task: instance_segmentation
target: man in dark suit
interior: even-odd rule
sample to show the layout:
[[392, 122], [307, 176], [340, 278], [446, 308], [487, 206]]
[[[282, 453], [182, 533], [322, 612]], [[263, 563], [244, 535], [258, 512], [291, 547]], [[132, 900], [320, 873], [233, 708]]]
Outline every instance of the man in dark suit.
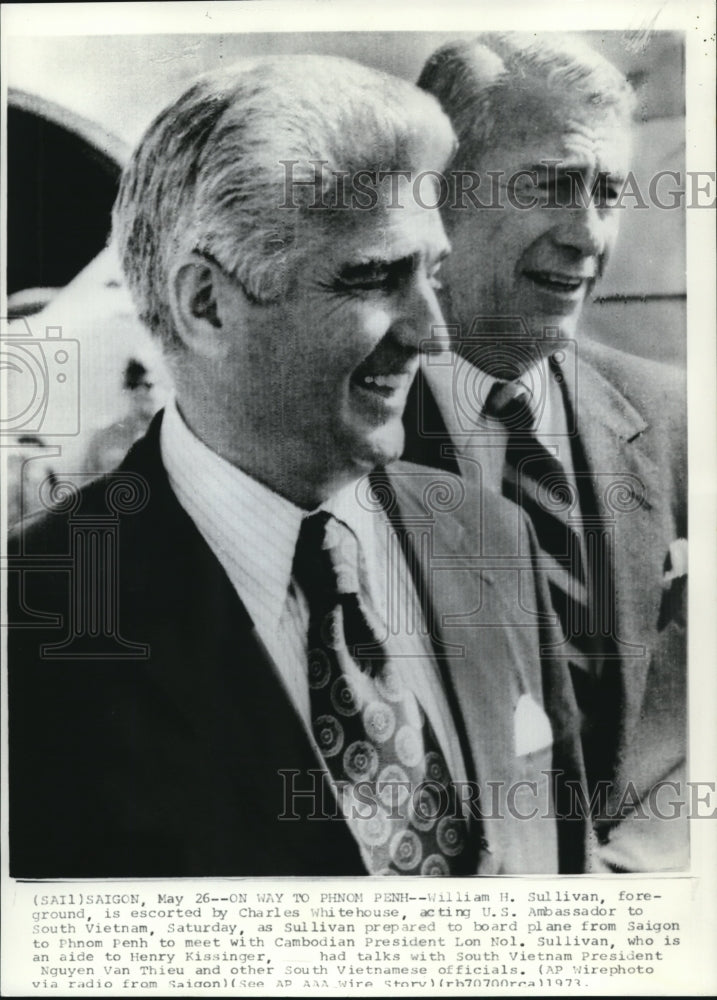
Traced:
[[429, 357], [406, 410], [407, 458], [449, 466], [477, 489], [498, 488], [529, 513], [540, 543], [564, 640], [552, 651], [567, 663], [573, 680], [591, 790], [600, 794], [593, 816], [600, 846], [592, 861], [595, 870], [650, 870], [685, 867], [687, 855], [685, 752], [686, 403], [683, 372], [592, 343], [579, 326], [583, 304], [601, 275], [617, 234], [620, 194], [629, 164], [632, 93], [623, 76], [600, 56], [573, 40], [515, 34], [481, 36], [437, 50], [423, 69], [418, 85], [437, 96], [455, 128], [460, 144], [450, 169], [444, 219], [454, 252], [445, 267], [447, 316], [456, 343], [453, 362]]
[[443, 169], [455, 138], [435, 100], [408, 84], [343, 60], [299, 57], [265, 60], [200, 81], [154, 120], [125, 171], [113, 221], [123, 266], [141, 317], [163, 344], [176, 395], [117, 471], [78, 489], [77, 477], [55, 484], [55, 510], [30, 522], [12, 544], [10, 674], [10, 868], [14, 876], [459, 874], [583, 869], [584, 824], [554, 820], [563, 778], [584, 779], [564, 664], [538, 655], [538, 642], [551, 634], [546, 595], [530, 559], [514, 560], [510, 505], [498, 494], [480, 498], [487, 531], [460, 524], [463, 490], [458, 476], [395, 462], [403, 447], [402, 413], [424, 343], [442, 319], [435, 296], [436, 273], [448, 247], [440, 218], [406, 192], [399, 212], [392, 209], [393, 177]]

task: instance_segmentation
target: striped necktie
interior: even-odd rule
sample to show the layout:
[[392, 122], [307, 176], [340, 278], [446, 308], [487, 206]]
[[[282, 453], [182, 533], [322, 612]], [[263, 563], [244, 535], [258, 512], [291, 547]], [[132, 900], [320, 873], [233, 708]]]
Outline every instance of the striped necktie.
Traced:
[[560, 621], [565, 642], [556, 653], [567, 660], [580, 713], [586, 767], [591, 784], [609, 774], [619, 718], [617, 707], [622, 701], [619, 673], [605, 657], [612, 647], [600, 624], [600, 602], [606, 583], [608, 570], [594, 530], [584, 533], [577, 486], [569, 479], [556, 455], [537, 438], [530, 391], [519, 382], [497, 382], [489, 392], [485, 405], [486, 413], [499, 419], [506, 427], [508, 438], [503, 476], [503, 493], [523, 508], [530, 517], [542, 550], [552, 557], [546, 571], [553, 607]]
[[342, 522], [321, 510], [303, 519], [294, 560], [294, 578], [306, 595], [309, 607], [308, 654], [311, 714], [314, 737], [332, 778], [343, 813], [358, 834], [367, 866], [372, 874], [405, 875], [467, 875], [467, 824], [458, 805], [451, 777], [431, 725], [412, 692], [402, 682], [389, 655], [377, 636], [380, 624], [364, 596], [363, 567], [357, 536]]
[[583, 559], [579, 516], [573, 516], [579, 505], [576, 486], [568, 479], [563, 466], [552, 450], [537, 438], [530, 391], [519, 382], [499, 382], [492, 386], [485, 403], [486, 413], [500, 420], [509, 432], [503, 478], [503, 493], [524, 508], [532, 520], [541, 548], [551, 555], [563, 573], [554, 573], [574, 600], [584, 603], [586, 599], [587, 574]]

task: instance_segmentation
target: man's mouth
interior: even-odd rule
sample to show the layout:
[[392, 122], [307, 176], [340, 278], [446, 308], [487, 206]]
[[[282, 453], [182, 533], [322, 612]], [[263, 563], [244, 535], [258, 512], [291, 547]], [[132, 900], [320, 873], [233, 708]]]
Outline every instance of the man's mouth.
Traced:
[[593, 279], [588, 275], [577, 275], [558, 271], [531, 269], [523, 272], [528, 279], [540, 287], [548, 291], [568, 296], [575, 296], [586, 288], [588, 282]]
[[386, 397], [388, 397], [405, 386], [407, 381], [413, 377], [413, 372], [409, 373], [403, 372], [392, 374], [373, 374], [357, 375], [356, 372], [352, 378], [352, 383], [361, 388], [376, 392]]
[[417, 362], [410, 363], [404, 358], [391, 360], [370, 356], [355, 370], [351, 377], [351, 386], [387, 400], [393, 397], [407, 392], [415, 375]]

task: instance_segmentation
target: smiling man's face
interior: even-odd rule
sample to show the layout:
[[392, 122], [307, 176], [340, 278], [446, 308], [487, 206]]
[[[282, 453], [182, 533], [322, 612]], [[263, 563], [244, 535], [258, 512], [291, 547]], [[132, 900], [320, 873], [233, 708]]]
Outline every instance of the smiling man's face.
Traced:
[[[574, 337], [584, 302], [603, 270], [616, 238], [620, 210], [614, 206], [628, 168], [629, 128], [615, 110], [581, 106], [543, 92], [512, 101], [505, 130], [499, 124], [495, 142], [471, 168], [480, 174], [479, 200], [487, 206], [495, 176], [500, 173], [500, 206], [452, 208], [448, 230], [454, 250], [445, 270], [453, 316], [460, 323], [462, 336], [466, 336], [475, 317], [521, 317], [537, 343], [546, 327], [558, 330], [565, 337]], [[588, 196], [582, 198], [575, 178], [580, 177]], [[491, 353], [486, 343], [485, 367], [489, 368]], [[510, 199], [506, 185], [517, 176]]]
[[[423, 345], [442, 318], [436, 295], [438, 271], [449, 246], [438, 211], [428, 210], [413, 202], [407, 190], [400, 209], [380, 205], [369, 211], [339, 211], [307, 220], [301, 236], [309, 245], [285, 299], [275, 305], [253, 307], [249, 334], [237, 328], [231, 355], [226, 360], [225, 382], [232, 387], [231, 411], [239, 449], [233, 460], [266, 484], [308, 507], [352, 479], [401, 455], [404, 439], [402, 415]], [[228, 294], [242, 295], [238, 286]]]

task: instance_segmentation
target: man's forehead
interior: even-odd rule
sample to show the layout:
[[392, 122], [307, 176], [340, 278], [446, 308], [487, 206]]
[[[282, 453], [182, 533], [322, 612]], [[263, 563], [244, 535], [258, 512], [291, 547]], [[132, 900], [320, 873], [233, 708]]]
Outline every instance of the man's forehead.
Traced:
[[385, 260], [395, 260], [419, 255], [434, 259], [444, 256], [451, 248], [444, 230], [439, 209], [421, 205], [411, 198], [403, 198], [397, 206], [379, 205], [364, 211], [357, 209], [331, 211], [325, 215], [320, 226], [309, 226], [306, 235], [315, 250], [325, 253], [335, 262], [358, 263]]
[[522, 90], [509, 92], [502, 106], [502, 112], [490, 146], [481, 157], [481, 168], [502, 169], [499, 159], [510, 160], [510, 164], [531, 167], [547, 159], [564, 159], [570, 163], [597, 163], [604, 169], [620, 171], [627, 169], [630, 150], [631, 130], [629, 120], [618, 106], [587, 103], [585, 96], [561, 95], [543, 87], [532, 93]]

